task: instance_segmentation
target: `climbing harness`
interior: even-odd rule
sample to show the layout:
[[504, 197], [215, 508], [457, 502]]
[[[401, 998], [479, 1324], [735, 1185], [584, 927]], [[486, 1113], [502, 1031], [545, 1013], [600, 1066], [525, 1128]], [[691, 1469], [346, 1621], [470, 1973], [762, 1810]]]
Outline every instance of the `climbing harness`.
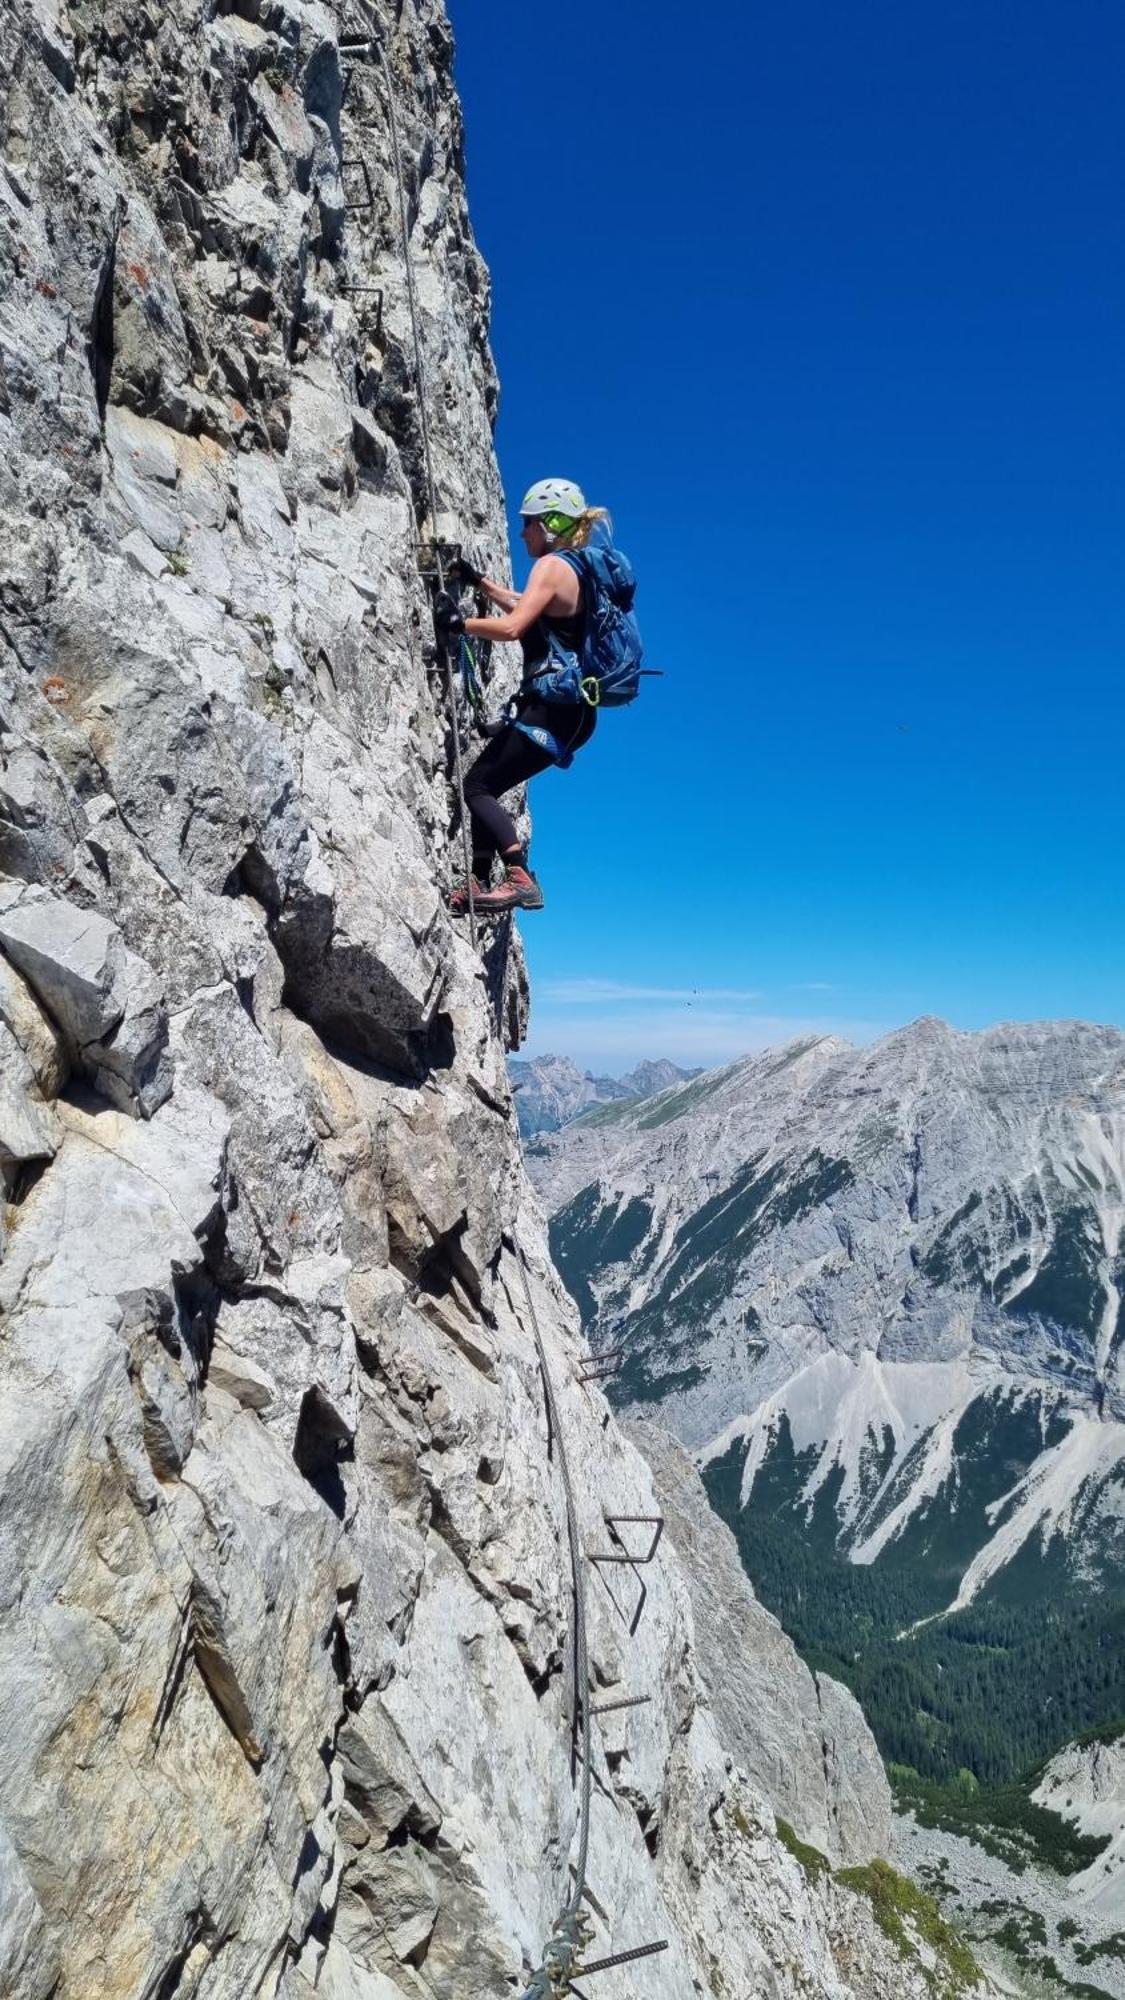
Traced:
[[[460, 636], [460, 665], [462, 689], [467, 706], [478, 725], [484, 725], [486, 713], [485, 699], [480, 679], [476, 650], [472, 641], [462, 632]], [[506, 721], [552, 758], [560, 768], [566, 768], [573, 762], [574, 750], [547, 728], [522, 721], [516, 714], [514, 702], [507, 705]]]
[[[565, 742], [549, 728], [539, 724], [532, 724], [519, 716], [519, 698], [530, 693], [550, 707], [550, 697], [540, 697], [535, 674], [530, 674], [522, 684], [517, 695], [511, 699], [504, 712], [508, 723], [549, 756], [560, 769], [567, 769], [574, 762], [575, 747], [582, 732], [585, 718], [581, 716], [572, 736]], [[584, 697], [595, 707], [596, 698]]]
[[573, 764], [574, 752], [562, 744], [557, 736], [545, 727], [528, 723], [517, 718], [512, 718], [512, 726], [553, 759], [558, 767], [564, 769]]

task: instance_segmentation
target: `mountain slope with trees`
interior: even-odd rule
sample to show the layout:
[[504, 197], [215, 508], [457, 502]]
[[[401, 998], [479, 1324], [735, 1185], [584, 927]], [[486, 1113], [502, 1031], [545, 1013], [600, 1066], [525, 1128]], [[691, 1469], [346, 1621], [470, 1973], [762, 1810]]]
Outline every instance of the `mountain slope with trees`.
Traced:
[[604, 1105], [545, 1144], [532, 1169], [551, 1207], [553, 1251], [596, 1345], [622, 1351], [611, 1394], [622, 1407], [658, 1413], [698, 1456], [714, 1506], [734, 1528], [748, 1573], [813, 1663], [841, 1677], [862, 1699], [887, 1757], [939, 1783], [967, 1768], [981, 1785], [1009, 1781], [1083, 1729], [1125, 1710], [1125, 1258], [1125, 1035], [1080, 1023], [1003, 1028], [971, 1036], [925, 1020], [864, 1051], [830, 1039], [805, 1040], [677, 1086], [639, 1105]]

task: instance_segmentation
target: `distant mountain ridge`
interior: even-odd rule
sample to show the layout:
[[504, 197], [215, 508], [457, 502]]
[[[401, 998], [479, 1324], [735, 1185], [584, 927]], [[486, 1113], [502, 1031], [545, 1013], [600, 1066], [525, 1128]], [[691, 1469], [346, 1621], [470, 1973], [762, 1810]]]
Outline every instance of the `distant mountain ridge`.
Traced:
[[508, 1067], [516, 1097], [517, 1114], [521, 1136], [528, 1138], [561, 1128], [597, 1104], [645, 1098], [700, 1073], [695, 1070], [685, 1070], [665, 1059], [642, 1061], [620, 1079], [583, 1072], [570, 1058], [550, 1054], [532, 1059], [509, 1058]]
[[625, 1351], [612, 1394], [625, 1407], [653, 1406], [702, 1464], [713, 1503], [734, 1528], [750, 1576], [814, 1665], [844, 1677], [863, 1700], [886, 1755], [940, 1780], [966, 1766], [985, 1784], [1010, 1776], [1125, 1705], [1125, 1034], [1080, 1023], [1005, 1026], [970, 1036], [925, 1019], [865, 1050], [831, 1038], [808, 1038], [682, 1083], [638, 1103], [608, 1103], [541, 1143], [530, 1166], [552, 1214], [553, 1251], [596, 1343]]

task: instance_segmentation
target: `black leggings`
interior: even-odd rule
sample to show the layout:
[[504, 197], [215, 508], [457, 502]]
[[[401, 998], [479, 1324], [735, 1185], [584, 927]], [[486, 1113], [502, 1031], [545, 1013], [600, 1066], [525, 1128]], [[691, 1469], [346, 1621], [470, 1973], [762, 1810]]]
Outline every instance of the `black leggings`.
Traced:
[[[546, 769], [556, 760], [513, 725], [491, 741], [465, 774], [465, 799], [471, 822], [474, 869], [480, 876], [486, 876], [497, 853], [507, 853], [521, 844], [511, 815], [498, 803], [500, 797]], [[584, 704], [534, 704], [524, 709], [522, 718], [549, 729], [562, 745], [576, 750], [588, 741], [596, 724], [596, 711]]]

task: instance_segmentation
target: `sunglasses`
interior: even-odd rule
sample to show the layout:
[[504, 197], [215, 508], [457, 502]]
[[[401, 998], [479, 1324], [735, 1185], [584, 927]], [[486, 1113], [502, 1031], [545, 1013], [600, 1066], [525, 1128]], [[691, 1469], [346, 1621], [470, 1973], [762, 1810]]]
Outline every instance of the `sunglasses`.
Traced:
[[556, 535], [561, 534], [574, 525], [573, 517], [559, 513], [552, 512], [544, 515], [521, 515], [522, 531], [526, 531], [527, 527], [533, 523], [539, 523], [549, 534]]

